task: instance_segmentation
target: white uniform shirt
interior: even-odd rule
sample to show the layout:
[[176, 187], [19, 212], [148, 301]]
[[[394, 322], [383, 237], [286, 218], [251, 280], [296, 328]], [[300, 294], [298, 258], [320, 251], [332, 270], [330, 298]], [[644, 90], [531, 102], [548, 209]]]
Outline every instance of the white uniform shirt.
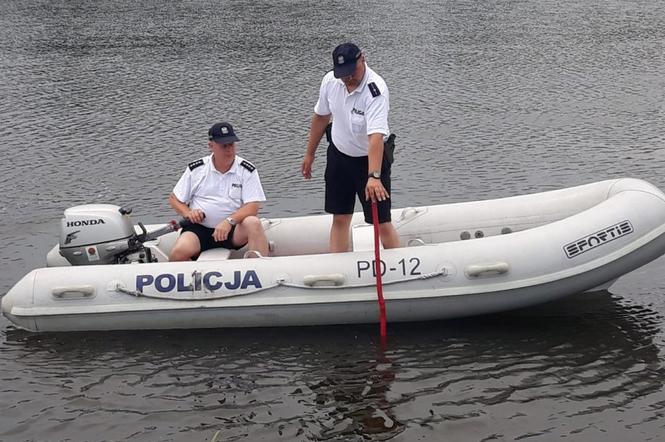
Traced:
[[211, 155], [189, 164], [172, 191], [178, 200], [188, 205], [192, 209], [200, 209], [207, 215], [201, 224], [207, 227], [213, 228], [223, 220], [231, 215], [242, 206], [251, 202], [260, 202], [266, 200], [261, 184], [258, 172], [253, 165], [237, 155], [230, 169], [225, 173], [221, 173], [214, 167]]
[[[353, 92], [349, 93], [342, 80], [334, 77], [333, 71], [328, 72], [324, 77], [320, 87], [320, 94], [314, 110], [316, 114], [324, 116], [332, 114], [333, 123], [332, 128], [332, 140], [338, 150], [347, 155], [355, 157], [367, 156], [369, 144], [368, 135], [381, 132], [386, 138], [390, 133], [388, 125], [389, 99], [389, 90], [383, 79], [365, 64], [366, 71], [361, 83]], [[370, 88], [372, 82], [381, 94], [374, 97]]]

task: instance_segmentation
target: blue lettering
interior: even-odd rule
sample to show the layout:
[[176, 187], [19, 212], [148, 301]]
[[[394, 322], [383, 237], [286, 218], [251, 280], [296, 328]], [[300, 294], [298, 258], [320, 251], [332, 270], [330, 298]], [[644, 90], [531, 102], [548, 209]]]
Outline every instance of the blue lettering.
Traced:
[[201, 291], [202, 287], [202, 274], [199, 272], [194, 272], [193, 278], [194, 290], [199, 291]]
[[203, 277], [203, 284], [207, 289], [211, 291], [215, 291], [223, 287], [223, 282], [219, 281], [214, 283], [211, 281], [211, 277], [221, 278], [222, 274], [213, 270], [212, 272], [206, 273]]
[[178, 273], [177, 276], [177, 291], [189, 291], [193, 290], [191, 284], [185, 285], [185, 283], [184, 279], [185, 275], [182, 273]]
[[137, 275], [136, 278], [136, 290], [139, 292], [143, 293], [143, 289], [144, 287], [152, 284], [154, 280], [153, 276], [151, 275]]
[[160, 274], [156, 276], [150, 275], [136, 275], [136, 290], [142, 294], [144, 288], [153, 285], [157, 291], [164, 293], [173, 291], [174, 289], [179, 292], [196, 291], [200, 291], [204, 288], [210, 291], [216, 291], [226, 287], [227, 290], [246, 289], [252, 287], [259, 289], [262, 285], [256, 271], [252, 270], [248, 270], [244, 275], [242, 271], [237, 270], [233, 272], [233, 279], [224, 283], [222, 279], [222, 273], [215, 271], [208, 272], [204, 274], [200, 272], [194, 272], [192, 276], [193, 281], [187, 284], [185, 273], [169, 274]]
[[250, 285], [252, 285], [256, 288], [261, 288], [262, 286], [258, 277], [258, 276], [254, 270], [248, 270], [244, 277], [244, 278], [242, 282], [241, 289], [245, 289], [246, 288]]
[[[155, 279], [155, 285], [156, 289], [160, 292], [170, 292], [175, 288], [176, 284], [176, 279], [174, 275], [168, 274], [160, 274]], [[163, 283], [166, 282], [166, 285]]]
[[234, 274], [234, 278], [233, 283], [229, 282], [225, 283], [225, 287], [230, 290], [234, 290], [240, 287], [240, 276], [241, 272], [239, 271], [235, 271]]

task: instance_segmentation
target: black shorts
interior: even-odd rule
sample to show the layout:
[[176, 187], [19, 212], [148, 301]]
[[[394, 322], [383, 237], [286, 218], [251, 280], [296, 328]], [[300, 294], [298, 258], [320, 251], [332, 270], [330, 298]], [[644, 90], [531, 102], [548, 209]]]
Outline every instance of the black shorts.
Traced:
[[[365, 222], [373, 224], [371, 205], [371, 200], [365, 200], [365, 189], [368, 178], [368, 156], [352, 157], [339, 151], [331, 142], [327, 151], [327, 161], [325, 173], [325, 212], [333, 214], [353, 214], [356, 194], [360, 200], [363, 208]], [[379, 223], [391, 222], [391, 198], [381, 201], [377, 201]], [[381, 172], [381, 181], [387, 192], [391, 192], [391, 183], [390, 178], [391, 166], [384, 156]]]
[[201, 252], [211, 249], [218, 248], [223, 248], [237, 250], [245, 246], [246, 244], [238, 246], [233, 245], [232, 240], [236, 226], [232, 226], [232, 227], [226, 240], [222, 241], [215, 241], [212, 236], [215, 229], [198, 224], [191, 224], [191, 225], [183, 228], [181, 234], [188, 231], [193, 233], [198, 237], [201, 247]]

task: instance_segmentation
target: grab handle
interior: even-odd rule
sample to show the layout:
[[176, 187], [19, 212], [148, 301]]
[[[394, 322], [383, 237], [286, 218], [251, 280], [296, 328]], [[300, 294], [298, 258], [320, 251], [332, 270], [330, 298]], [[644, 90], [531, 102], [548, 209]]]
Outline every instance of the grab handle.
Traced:
[[342, 274], [335, 273], [337, 274], [308, 275], [303, 276], [303, 283], [308, 286], [312, 287], [317, 286], [340, 286], [344, 284], [346, 280], [345, 276]]
[[52, 289], [52, 293], [53, 297], [60, 299], [80, 299], [93, 297], [95, 293], [95, 287], [90, 285], [83, 285], [81, 286], [57, 287]]
[[470, 277], [478, 277], [484, 275], [499, 275], [507, 273], [510, 269], [509, 263], [503, 262], [497, 262], [490, 264], [482, 264], [470, 265], [465, 269], [465, 273]]

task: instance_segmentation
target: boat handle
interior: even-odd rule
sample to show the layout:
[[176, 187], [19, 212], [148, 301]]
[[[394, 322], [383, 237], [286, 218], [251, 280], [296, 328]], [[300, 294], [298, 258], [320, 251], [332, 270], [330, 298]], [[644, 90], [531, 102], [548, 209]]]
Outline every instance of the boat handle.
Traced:
[[346, 279], [343, 274], [336, 273], [336, 274], [310, 275], [305, 275], [303, 278], [303, 283], [308, 286], [312, 287], [317, 285], [338, 286], [343, 285]]
[[64, 299], [74, 299], [89, 298], [95, 295], [95, 287], [90, 285], [83, 285], [81, 286], [59, 287], [52, 289], [52, 294], [55, 298]]
[[486, 274], [494, 274], [498, 275], [506, 273], [510, 270], [509, 264], [505, 262], [497, 262], [492, 264], [474, 265], [470, 265], [465, 269], [465, 273], [470, 277], [477, 277]]

